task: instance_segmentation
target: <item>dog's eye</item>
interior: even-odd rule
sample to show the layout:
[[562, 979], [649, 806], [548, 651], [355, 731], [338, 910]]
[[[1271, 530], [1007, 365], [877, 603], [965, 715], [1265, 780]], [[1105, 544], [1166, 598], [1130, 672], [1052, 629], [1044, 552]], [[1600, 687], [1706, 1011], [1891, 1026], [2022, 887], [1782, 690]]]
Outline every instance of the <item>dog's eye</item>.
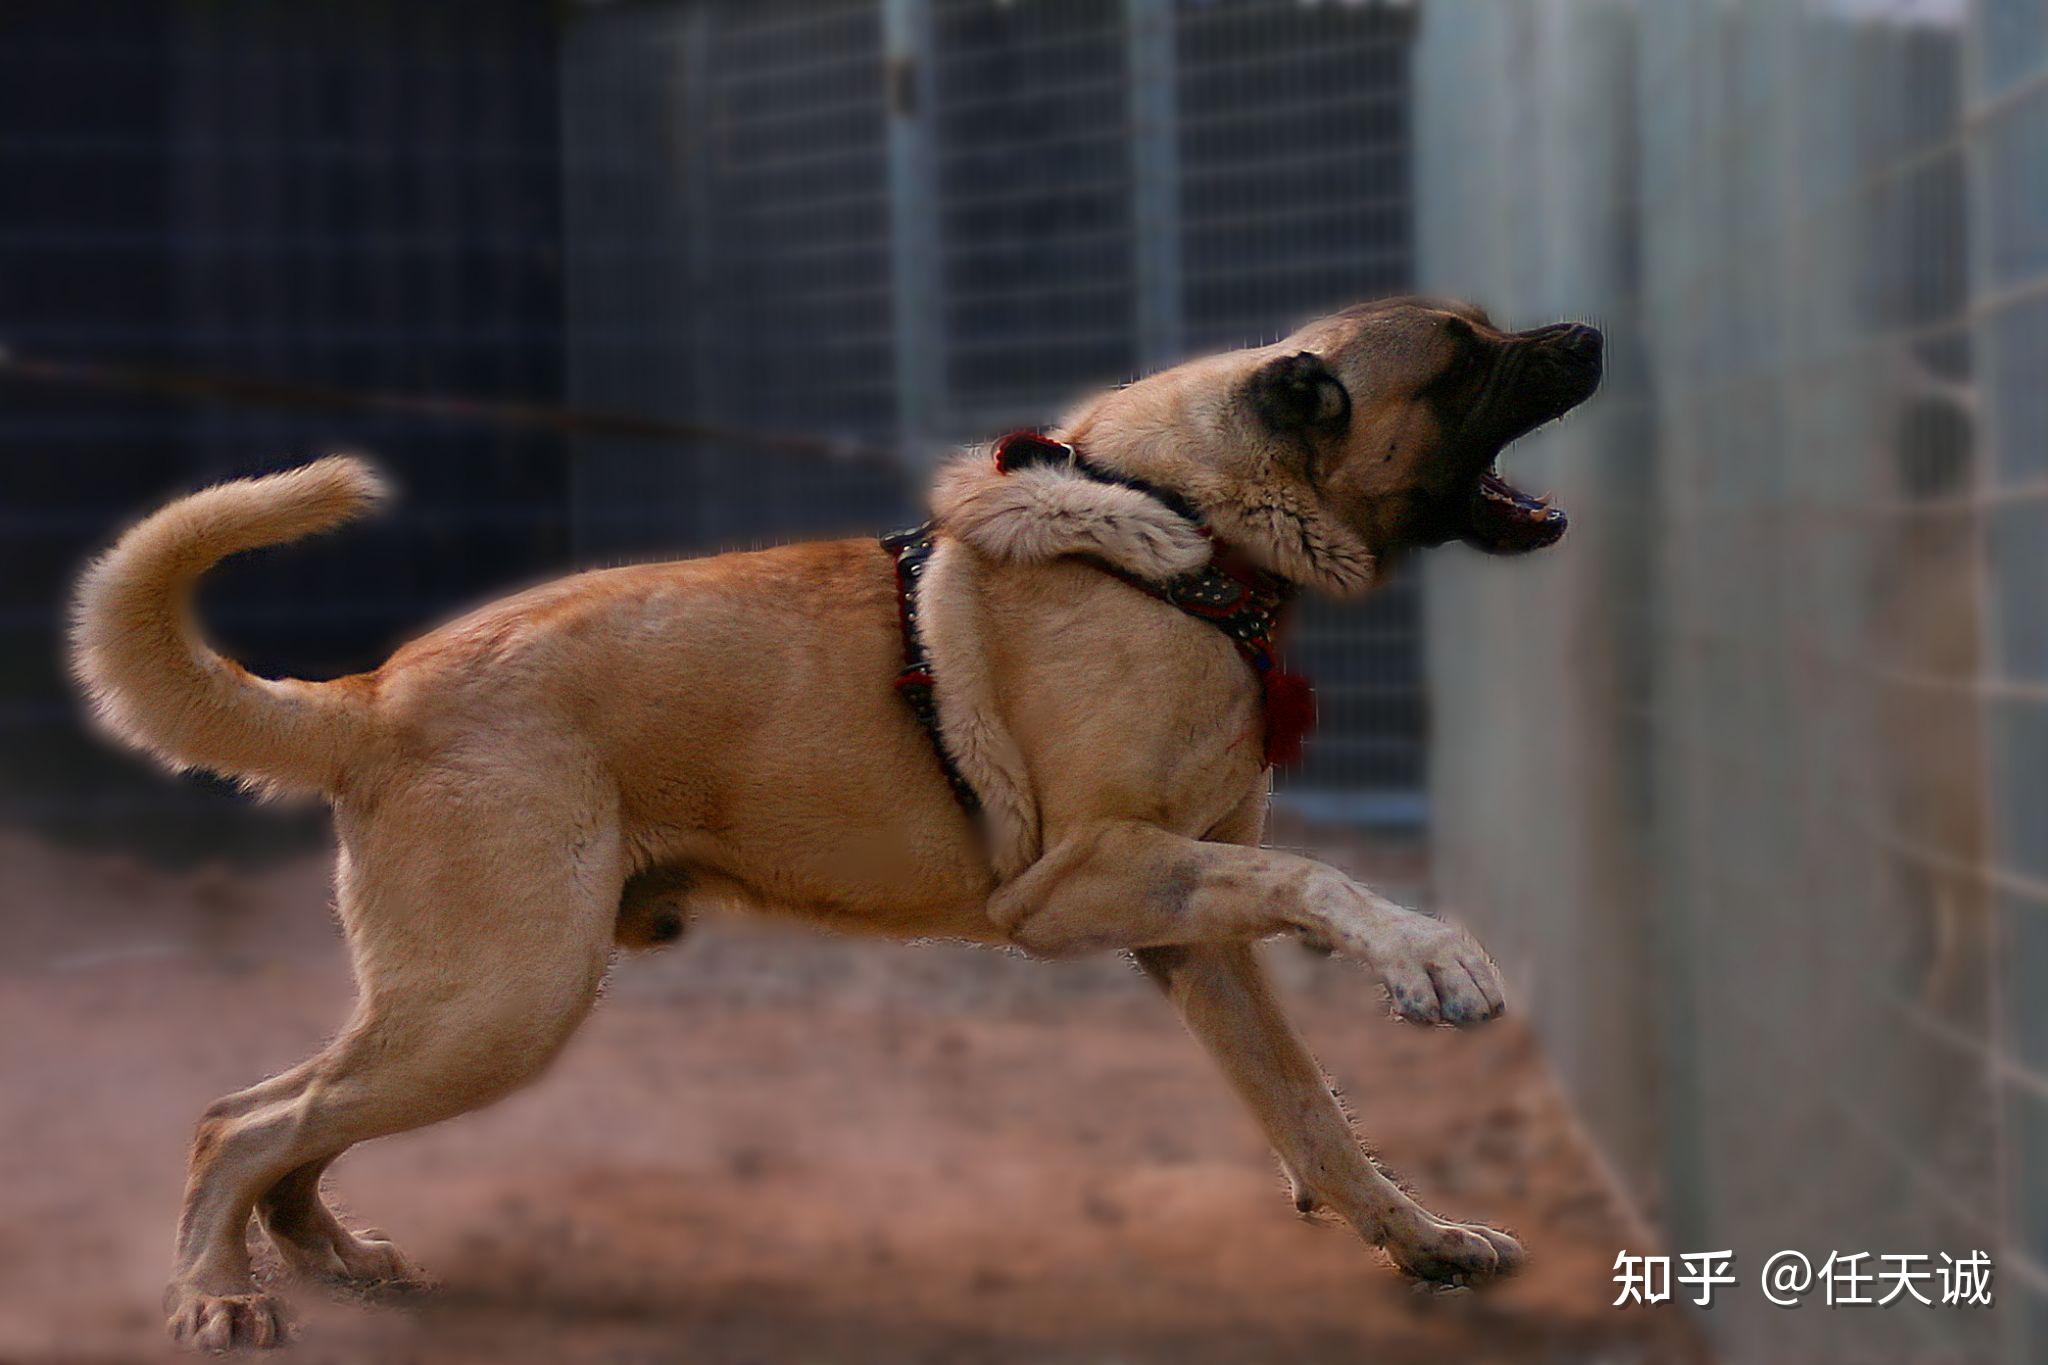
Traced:
[[1444, 334], [1450, 343], [1451, 355], [1436, 383], [1447, 386], [1454, 385], [1473, 376], [1484, 360], [1484, 348], [1473, 325], [1463, 317], [1453, 315], [1445, 319], [1443, 326]]
[[1473, 377], [1479, 368], [1480, 357], [1476, 346], [1466, 345], [1457, 348], [1434, 382], [1434, 388], [1449, 389], [1463, 383]]
[[1488, 361], [1489, 349], [1466, 324], [1462, 336], [1457, 338], [1450, 355], [1432, 386], [1440, 390], [1453, 389], [1478, 377]]

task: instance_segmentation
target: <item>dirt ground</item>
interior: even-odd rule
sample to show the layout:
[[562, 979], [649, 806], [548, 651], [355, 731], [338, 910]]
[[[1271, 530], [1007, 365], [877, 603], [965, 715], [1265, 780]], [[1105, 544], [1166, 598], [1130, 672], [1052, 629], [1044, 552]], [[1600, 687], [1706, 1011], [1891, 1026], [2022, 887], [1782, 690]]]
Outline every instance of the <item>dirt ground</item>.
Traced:
[[[1385, 1019], [1365, 975], [1283, 943], [1268, 947], [1302, 1024], [1385, 1159], [1441, 1211], [1516, 1228], [1534, 1254], [1524, 1277], [1483, 1292], [1416, 1293], [1345, 1229], [1296, 1218], [1262, 1140], [1161, 1000], [1119, 959], [1049, 966], [967, 948], [836, 941], [790, 925], [701, 924], [676, 949], [620, 962], [600, 1010], [541, 1084], [481, 1115], [361, 1148], [338, 1165], [329, 1186], [357, 1221], [384, 1228], [442, 1283], [434, 1294], [402, 1304], [340, 1303], [292, 1288], [302, 1361], [451, 1362], [1127, 1362], [1598, 1362], [1607, 1365], [1693, 1361], [1697, 1348], [1675, 1314], [1609, 1308], [1614, 1253], [1643, 1244], [1608, 1201], [1523, 1030], [1512, 1019], [1468, 1034], [1416, 1030]], [[128, 860], [66, 854], [14, 837], [0, 847], [0, 1362], [168, 1359], [158, 1304], [191, 1124], [208, 1100], [296, 1062], [342, 1019], [350, 995], [342, 948], [325, 906], [325, 864], [295, 859], [255, 873], [160, 873]]]

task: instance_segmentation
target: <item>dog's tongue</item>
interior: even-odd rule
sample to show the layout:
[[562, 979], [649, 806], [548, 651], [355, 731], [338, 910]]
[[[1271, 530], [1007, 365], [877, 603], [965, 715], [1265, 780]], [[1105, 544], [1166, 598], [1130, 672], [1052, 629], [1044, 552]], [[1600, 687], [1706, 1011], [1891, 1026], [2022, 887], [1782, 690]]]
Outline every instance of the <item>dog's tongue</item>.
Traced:
[[1568, 522], [1563, 510], [1550, 506], [1547, 498], [1538, 498], [1522, 493], [1490, 470], [1481, 476], [1470, 500], [1465, 542], [1492, 554], [1518, 554], [1548, 547], [1564, 535]]

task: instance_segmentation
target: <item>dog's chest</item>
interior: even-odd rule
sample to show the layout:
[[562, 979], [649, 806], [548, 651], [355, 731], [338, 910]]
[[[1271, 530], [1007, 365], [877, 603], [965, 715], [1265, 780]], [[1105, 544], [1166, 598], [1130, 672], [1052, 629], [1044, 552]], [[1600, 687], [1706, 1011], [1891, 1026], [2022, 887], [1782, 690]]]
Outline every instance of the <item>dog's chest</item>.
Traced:
[[1048, 826], [1067, 814], [1121, 814], [1199, 835], [1215, 824], [1264, 781], [1264, 721], [1260, 691], [1254, 674], [1221, 631], [1088, 566], [1072, 562], [1001, 569], [999, 590], [984, 596], [989, 626], [984, 635], [1003, 713], [1030, 770]]

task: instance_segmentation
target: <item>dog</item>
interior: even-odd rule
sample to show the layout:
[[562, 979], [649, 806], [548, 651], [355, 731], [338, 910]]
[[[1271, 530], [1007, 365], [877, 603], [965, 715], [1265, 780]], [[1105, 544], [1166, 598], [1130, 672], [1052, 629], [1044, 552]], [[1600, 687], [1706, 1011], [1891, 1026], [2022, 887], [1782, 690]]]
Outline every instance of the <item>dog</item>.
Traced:
[[244, 1233], [253, 1214], [291, 1272], [365, 1284], [410, 1281], [415, 1269], [387, 1240], [348, 1230], [322, 1200], [322, 1172], [349, 1146], [477, 1109], [534, 1079], [593, 1006], [617, 945], [662, 942], [711, 905], [795, 913], [834, 928], [1011, 946], [1043, 958], [1126, 950], [1163, 989], [1266, 1130], [1303, 1207], [1327, 1206], [1419, 1280], [1473, 1285], [1517, 1268], [1524, 1251], [1506, 1232], [1436, 1218], [1377, 1170], [1273, 996], [1253, 945], [1286, 932], [1357, 959], [1380, 978], [1396, 1014], [1421, 1023], [1476, 1024], [1504, 1007], [1496, 967], [1463, 930], [1390, 902], [1312, 859], [1262, 848], [1270, 753], [1300, 702], [1271, 652], [1273, 620], [1293, 590], [1353, 598], [1403, 556], [1456, 539], [1509, 555], [1556, 542], [1565, 514], [1499, 476], [1501, 448], [1589, 398], [1602, 376], [1602, 335], [1578, 323], [1508, 333], [1465, 304], [1403, 298], [1347, 308], [1271, 345], [1194, 360], [1088, 400], [1053, 433], [965, 455], [934, 482], [932, 524], [916, 542], [836, 541], [582, 573], [494, 603], [405, 645], [374, 672], [322, 682], [257, 677], [209, 648], [191, 618], [193, 583], [220, 558], [336, 528], [384, 496], [371, 466], [347, 456], [200, 491], [140, 521], [82, 576], [72, 635], [74, 672], [106, 728], [173, 767], [227, 774], [260, 793], [318, 793], [331, 804], [339, 849], [335, 889], [360, 996], [337, 1039], [300, 1066], [212, 1104], [197, 1126], [166, 1300], [171, 1336], [199, 1349], [275, 1346], [287, 1337], [279, 1302], [254, 1287]]

